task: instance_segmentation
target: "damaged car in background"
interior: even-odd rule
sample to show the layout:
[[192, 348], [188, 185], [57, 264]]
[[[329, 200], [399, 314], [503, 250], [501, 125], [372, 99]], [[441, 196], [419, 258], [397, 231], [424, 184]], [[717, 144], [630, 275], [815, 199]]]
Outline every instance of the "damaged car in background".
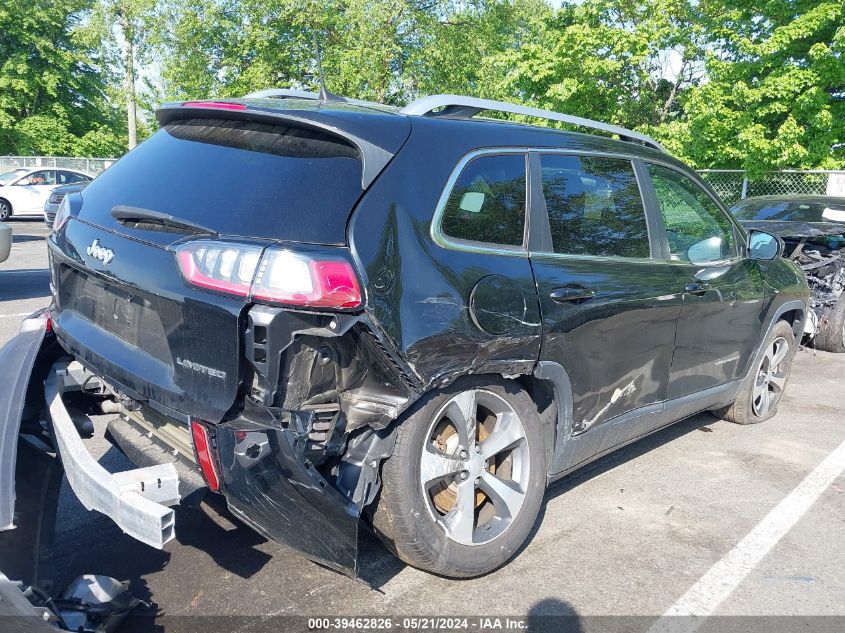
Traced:
[[811, 311], [807, 314], [806, 335], [813, 340], [813, 346], [823, 351], [845, 353], [845, 198], [828, 196], [791, 195], [787, 196], [764, 196], [748, 198], [733, 206], [731, 210], [744, 226], [750, 230], [759, 229], [778, 236], [786, 243], [785, 256], [799, 265], [804, 272], [811, 290]]
[[[800, 267], [780, 257], [784, 243], [770, 233], [744, 230], [701, 179], [649, 137], [618, 127], [518, 105], [447, 95], [431, 96], [402, 108], [275, 89], [240, 99], [165, 104], [157, 113], [161, 129], [86, 187], [63, 198], [48, 242], [53, 299], [49, 311], [33, 316], [0, 354], [0, 366], [15, 379], [1, 383], [0, 529], [14, 526], [14, 441], [25, 442], [59, 458], [73, 491], [86, 507], [106, 514], [131, 536], [161, 549], [179, 529], [173, 507], [190, 494], [218, 493], [236, 517], [262, 534], [348, 575], [357, 572], [359, 525], [369, 526], [404, 562], [448, 577], [473, 577], [507, 563], [530, 536], [548, 484], [602, 455], [705, 409], [739, 424], [759, 423], [775, 415], [804, 326], [809, 292]], [[86, 451], [91, 409], [112, 414], [106, 435], [139, 468], [110, 474]], [[583, 134], [475, 117], [486, 110], [557, 120], [619, 137]]]

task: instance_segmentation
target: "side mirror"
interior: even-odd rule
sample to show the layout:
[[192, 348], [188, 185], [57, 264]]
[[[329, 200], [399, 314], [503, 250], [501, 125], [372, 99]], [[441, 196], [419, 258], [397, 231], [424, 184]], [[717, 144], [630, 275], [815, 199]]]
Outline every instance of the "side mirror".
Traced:
[[748, 255], [751, 259], [764, 260], [773, 260], [781, 256], [784, 250], [784, 242], [779, 238], [766, 232], [755, 230], [749, 231], [748, 251]]

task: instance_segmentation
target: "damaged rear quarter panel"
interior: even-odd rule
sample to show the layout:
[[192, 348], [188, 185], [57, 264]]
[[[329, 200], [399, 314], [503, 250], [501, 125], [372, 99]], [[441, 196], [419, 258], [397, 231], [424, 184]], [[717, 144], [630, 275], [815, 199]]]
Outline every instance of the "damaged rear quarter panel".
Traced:
[[[431, 122], [422, 119], [413, 121], [414, 128], [406, 146], [387, 168], [388, 178], [380, 178], [367, 193], [352, 216], [349, 230], [350, 242], [368, 291], [366, 314], [401, 358], [423, 391], [448, 384], [462, 375], [488, 373], [514, 375], [531, 373], [539, 354], [541, 323], [532, 269], [526, 253], [476, 253], [440, 247], [430, 237], [431, 220], [442, 192], [456, 164], [471, 150], [484, 146], [484, 140], [477, 137], [479, 126], [460, 122], [449, 123], [462, 127], [459, 134], [428, 133]], [[501, 141], [504, 146], [509, 140], [504, 134]], [[444, 142], [448, 137], [457, 139], [454, 143]]]

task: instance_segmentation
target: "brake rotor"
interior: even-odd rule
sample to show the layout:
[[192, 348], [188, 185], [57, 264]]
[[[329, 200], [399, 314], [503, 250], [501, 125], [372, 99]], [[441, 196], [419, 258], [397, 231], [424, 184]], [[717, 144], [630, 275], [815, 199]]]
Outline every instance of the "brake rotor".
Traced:
[[[457, 502], [457, 486], [453, 481], [448, 484], [443, 483], [439, 484], [433, 489], [432, 500], [437, 510], [445, 515], [454, 508]], [[451, 424], [447, 424], [434, 438], [435, 447], [443, 453], [451, 455], [457, 455], [459, 448], [459, 439], [455, 427]], [[476, 442], [481, 442], [489, 436], [489, 432], [483, 424], [477, 423], [478, 435]], [[480, 507], [487, 497], [481, 490], [477, 488], [475, 499], [475, 508]], [[488, 472], [495, 473], [495, 464], [488, 465]], [[471, 446], [468, 450], [472, 450]]]

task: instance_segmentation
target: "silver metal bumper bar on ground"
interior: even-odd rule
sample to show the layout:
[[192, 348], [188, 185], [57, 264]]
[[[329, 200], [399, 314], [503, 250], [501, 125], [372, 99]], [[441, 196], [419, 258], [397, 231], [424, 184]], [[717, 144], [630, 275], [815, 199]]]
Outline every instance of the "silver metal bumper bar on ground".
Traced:
[[95, 510], [111, 518], [123, 531], [139, 541], [160, 549], [174, 536], [174, 512], [169, 506], [179, 504], [178, 475], [173, 465], [169, 463], [112, 474], [105, 470], [88, 452], [62, 400], [62, 394], [69, 389], [80, 388], [73, 380], [73, 364], [61, 363], [53, 366], [45, 382], [45, 397], [49, 408], [58, 449], [68, 482], [81, 503], [89, 510]]

